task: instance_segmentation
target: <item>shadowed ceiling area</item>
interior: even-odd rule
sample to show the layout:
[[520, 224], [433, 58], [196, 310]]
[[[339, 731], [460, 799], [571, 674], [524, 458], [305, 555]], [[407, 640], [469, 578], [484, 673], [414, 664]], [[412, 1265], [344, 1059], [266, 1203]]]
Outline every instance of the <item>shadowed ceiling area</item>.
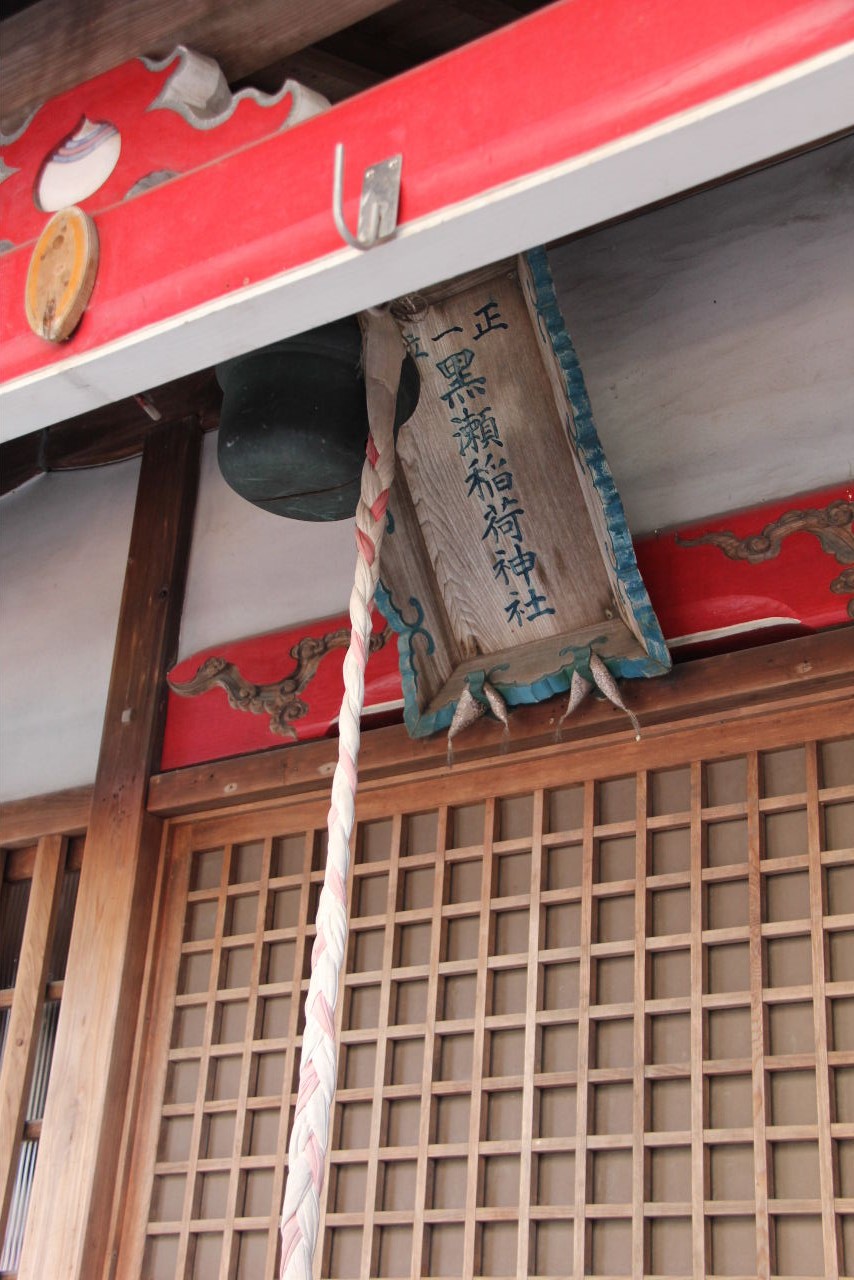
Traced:
[[90, 0], [39, 0], [30, 4], [7, 0], [0, 7], [0, 73], [3, 83], [0, 116], [6, 128], [42, 101], [140, 54], [163, 56], [182, 43], [218, 60], [233, 87], [253, 86], [266, 91], [278, 89], [286, 77], [293, 77], [336, 102], [477, 39], [544, 6], [540, 0], [440, 0], [427, 6], [417, 0], [344, 0], [306, 5], [294, 0], [261, 0], [240, 4], [192, 0], [178, 6], [159, 0], [130, 0], [120, 5], [102, 5]]

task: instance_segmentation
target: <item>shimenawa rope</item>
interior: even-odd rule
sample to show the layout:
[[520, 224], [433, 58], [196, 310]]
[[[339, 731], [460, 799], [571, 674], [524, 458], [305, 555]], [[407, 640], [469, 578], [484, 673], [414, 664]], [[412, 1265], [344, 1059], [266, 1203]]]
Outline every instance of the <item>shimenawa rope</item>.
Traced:
[[393, 318], [385, 312], [374, 311], [362, 317], [364, 361], [370, 428], [356, 516], [357, 565], [350, 603], [351, 637], [343, 668], [344, 691], [339, 720], [339, 752], [331, 788], [326, 869], [317, 912], [317, 925], [307, 997], [295, 1117], [289, 1145], [288, 1170], [281, 1220], [282, 1249], [281, 1280], [311, 1280], [313, 1256], [318, 1235], [320, 1195], [324, 1178], [331, 1108], [336, 1084], [337, 1051], [334, 1020], [340, 974], [344, 963], [348, 927], [346, 900], [355, 800], [365, 668], [372, 625], [371, 606], [377, 582], [389, 492], [394, 472], [394, 419], [403, 353], [402, 340]]

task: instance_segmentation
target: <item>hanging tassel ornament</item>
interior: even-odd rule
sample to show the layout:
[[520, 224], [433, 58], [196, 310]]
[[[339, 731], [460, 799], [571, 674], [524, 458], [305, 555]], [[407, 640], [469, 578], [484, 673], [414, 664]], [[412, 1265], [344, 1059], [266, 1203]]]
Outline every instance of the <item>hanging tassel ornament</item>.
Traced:
[[591, 653], [589, 666], [591, 674], [596, 685], [603, 694], [613, 705], [621, 710], [629, 717], [635, 732], [635, 740], [640, 741], [641, 737], [639, 724], [636, 716], [625, 704], [614, 679], [604, 662], [597, 654]]
[[483, 716], [488, 708], [494, 717], [503, 724], [505, 739], [509, 732], [509, 724], [507, 704], [499, 692], [484, 678], [480, 683], [479, 687], [485, 702], [476, 697], [467, 683], [458, 701], [448, 733], [447, 744], [447, 761], [449, 768], [453, 762], [453, 739]]
[[485, 705], [477, 700], [466, 685], [463, 690], [457, 703], [448, 733], [447, 742], [447, 763], [450, 768], [453, 762], [453, 739], [461, 732], [477, 721], [486, 711]]
[[640, 741], [640, 727], [636, 716], [624, 703], [615, 680], [602, 659], [591, 651], [589, 659], [589, 668], [593, 683], [580, 674], [577, 668], [573, 670], [567, 707], [557, 726], [556, 737], [560, 736], [560, 729], [564, 722], [590, 693], [595, 686], [611, 704], [624, 712], [629, 718], [635, 731], [635, 740]]
[[493, 685], [484, 679], [483, 686], [483, 692], [488, 704], [489, 709], [495, 718], [503, 724], [505, 738], [509, 731], [509, 723], [507, 705], [504, 699]]
[[566, 709], [557, 726], [556, 736], [559, 736], [560, 729], [566, 719], [575, 711], [578, 706], [589, 694], [593, 688], [593, 684], [582, 676], [577, 668], [574, 668], [571, 680], [569, 700]]

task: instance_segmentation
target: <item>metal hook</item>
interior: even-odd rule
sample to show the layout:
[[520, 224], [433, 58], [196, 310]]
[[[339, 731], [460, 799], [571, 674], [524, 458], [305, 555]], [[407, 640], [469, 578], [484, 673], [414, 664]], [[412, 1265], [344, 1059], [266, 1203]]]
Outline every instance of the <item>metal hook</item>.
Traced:
[[402, 158], [399, 154], [371, 166], [365, 171], [359, 210], [357, 235], [352, 234], [344, 218], [343, 201], [344, 145], [339, 143], [335, 149], [333, 188], [333, 216], [338, 232], [351, 247], [361, 250], [369, 249], [393, 236], [397, 226]]

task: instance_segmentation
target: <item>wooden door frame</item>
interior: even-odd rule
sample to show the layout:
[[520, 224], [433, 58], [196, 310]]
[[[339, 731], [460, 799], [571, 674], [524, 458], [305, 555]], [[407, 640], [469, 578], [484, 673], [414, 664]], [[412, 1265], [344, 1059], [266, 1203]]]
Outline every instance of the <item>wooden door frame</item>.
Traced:
[[[764, 747], [783, 745], [799, 737], [835, 737], [854, 731], [854, 628], [849, 626], [819, 635], [682, 665], [662, 680], [634, 683], [627, 692], [641, 720], [643, 740], [637, 744], [623, 719], [602, 703], [589, 703], [560, 741], [554, 731], [561, 707], [550, 703], [514, 712], [506, 742], [496, 724], [480, 722], [463, 740], [449, 775], [442, 740], [411, 741], [401, 727], [373, 731], [364, 737], [358, 812], [361, 817], [380, 812], [389, 788], [405, 784], [412, 807], [435, 791], [437, 780], [450, 778], [458, 794], [484, 795], [484, 788], [512, 785], [514, 770], [536, 760], [540, 785], [593, 776], [615, 776], [641, 767], [660, 768], [690, 749], [705, 757], [746, 751], [760, 734]], [[153, 776], [148, 789], [149, 819], [164, 820], [168, 838], [178, 839], [188, 824], [208, 820], [213, 831], [249, 812], [268, 812], [271, 828], [283, 807], [323, 804], [329, 787], [337, 744], [325, 740]], [[149, 1008], [157, 978], [148, 967], [136, 1035], [123, 1138], [118, 1155], [115, 1181], [110, 1180], [111, 1217], [105, 1245], [104, 1276], [114, 1273], [125, 1186], [132, 1175], [129, 1135], [137, 1104], [148, 1029]], [[0, 833], [6, 846], [26, 845], [41, 835], [82, 825], [86, 796], [81, 792], [0, 806]], [[126, 923], [137, 966], [158, 936], [140, 927], [138, 902]], [[44, 1212], [55, 1210], [64, 1196], [78, 1202], [79, 1187], [64, 1189], [42, 1182]], [[80, 1172], [80, 1181], [104, 1194], [104, 1172], [92, 1158]], [[161, 853], [153, 899], [147, 897], [144, 911], [165, 892], [165, 860]], [[61, 1045], [55, 1065], [62, 1071]]]
[[[707, 760], [781, 748], [807, 740], [830, 739], [854, 732], [854, 631], [847, 629], [832, 633], [683, 667], [681, 680], [653, 682], [632, 690], [642, 704], [643, 740], [638, 744], [623, 723], [604, 704], [589, 708], [589, 722], [568, 741], [555, 742], [553, 705], [533, 708], [515, 721], [508, 746], [502, 753], [496, 727], [483, 725], [449, 772], [441, 742], [413, 743], [397, 728], [366, 735], [366, 769], [357, 804], [357, 822], [385, 815], [391, 793], [404, 790], [408, 812], [435, 804], [437, 788], [445, 784], [444, 803], [462, 804], [513, 790], [515, 779], [528, 786], [535, 766], [538, 789], [668, 767], [692, 758]], [[175, 985], [181, 936], [180, 877], [186, 878], [194, 830], [201, 827], [210, 846], [234, 839], [251, 822], [253, 838], [270, 837], [284, 827], [320, 822], [326, 801], [334, 743], [311, 744], [155, 777], [150, 794], [156, 805], [168, 806], [155, 914], [149, 939], [145, 992], [134, 1057], [133, 1103], [126, 1120], [121, 1161], [129, 1179], [125, 1203], [114, 1208], [114, 1254], [120, 1279], [136, 1277], [148, 1206], [145, 1180], [150, 1172], [139, 1152], [154, 1141], [159, 1115], [145, 1114], [144, 1097], [164, 1083], [166, 1030], [154, 1015]], [[702, 1204], [694, 1206], [695, 1234], [704, 1230]], [[692, 948], [696, 952], [700, 916], [692, 915]], [[811, 891], [815, 915], [816, 874], [811, 868]], [[702, 1149], [692, 1150], [692, 1160], [702, 1160]], [[695, 1035], [700, 1015], [695, 1009], [692, 1024]], [[171, 915], [161, 909], [171, 901]]]

